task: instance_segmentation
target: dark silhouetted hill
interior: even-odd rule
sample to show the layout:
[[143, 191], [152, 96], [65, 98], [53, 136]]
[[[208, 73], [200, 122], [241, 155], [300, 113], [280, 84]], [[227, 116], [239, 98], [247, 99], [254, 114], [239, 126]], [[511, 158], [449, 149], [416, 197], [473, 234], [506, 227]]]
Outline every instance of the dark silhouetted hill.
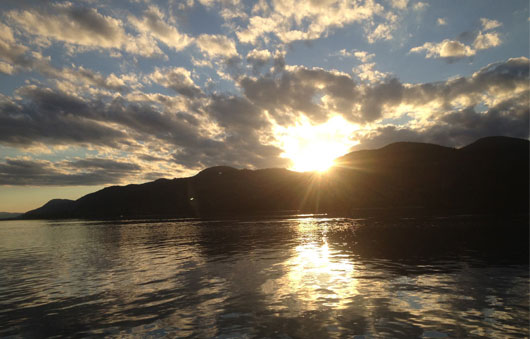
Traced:
[[529, 141], [505, 137], [488, 137], [460, 149], [430, 144], [402, 142], [391, 144], [380, 149], [352, 152], [336, 160], [336, 165], [325, 174], [294, 172], [284, 169], [241, 170], [224, 166], [208, 168], [189, 178], [171, 179], [160, 179], [146, 184], [109, 187], [76, 200], [53, 200], [40, 208], [26, 213], [22, 218], [127, 218], [150, 217], [208, 217], [249, 215], [279, 213], [327, 213], [346, 216], [393, 213], [494, 213], [528, 213], [529, 203]]
[[46, 219], [63, 218], [68, 218], [73, 217], [73, 209], [76, 201], [65, 199], [54, 199], [51, 200], [41, 207], [33, 210], [29, 211], [22, 215], [23, 218], [30, 219], [38, 219], [42, 218]]

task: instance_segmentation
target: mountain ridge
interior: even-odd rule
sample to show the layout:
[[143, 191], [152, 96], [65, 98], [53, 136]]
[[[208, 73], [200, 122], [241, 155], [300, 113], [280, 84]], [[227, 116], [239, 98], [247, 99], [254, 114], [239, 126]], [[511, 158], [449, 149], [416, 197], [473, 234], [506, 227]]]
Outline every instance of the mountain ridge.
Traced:
[[432, 144], [404, 142], [390, 144], [378, 149], [355, 151], [338, 158], [335, 166], [325, 174], [306, 172], [301, 173], [278, 168], [252, 170], [218, 166], [205, 169], [188, 178], [160, 179], [151, 182], [121, 186], [111, 186], [84, 196], [74, 201], [55, 199], [39, 208], [25, 213], [21, 218], [113, 218], [164, 217], [215, 217], [298, 211], [302, 213], [324, 213], [347, 216], [356, 215], [362, 210], [403, 210], [419, 209], [425, 211], [464, 211], [506, 213], [528, 213], [528, 168], [529, 140], [504, 137], [487, 137], [458, 149]]

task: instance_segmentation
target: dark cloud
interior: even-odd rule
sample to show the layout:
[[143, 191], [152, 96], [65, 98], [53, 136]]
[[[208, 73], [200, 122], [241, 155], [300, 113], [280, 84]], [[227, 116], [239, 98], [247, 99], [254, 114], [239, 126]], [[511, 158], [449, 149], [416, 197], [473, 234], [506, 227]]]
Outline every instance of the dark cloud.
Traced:
[[[319, 104], [319, 96], [329, 95], [333, 105], [340, 109], [346, 110], [351, 109], [357, 95], [355, 82], [349, 76], [339, 73], [331, 72], [320, 69], [310, 69], [299, 67], [292, 70], [284, 70], [278, 78], [270, 76], [254, 79], [248, 77], [241, 79], [240, 83], [246, 97], [252, 102], [261, 108], [269, 111], [280, 124], [290, 124], [297, 114], [303, 114], [316, 122], [322, 122], [326, 120], [329, 112]], [[289, 114], [294, 112], [294, 116]]]
[[244, 98], [232, 96], [225, 96], [213, 95], [211, 102], [206, 108], [207, 111], [220, 125], [229, 129], [234, 128], [247, 130], [258, 129], [269, 125], [268, 120], [267, 122], [259, 109], [248, 100]]
[[73, 21], [77, 23], [81, 29], [104, 39], [108, 39], [113, 40], [118, 39], [121, 32], [117, 30], [117, 26], [96, 11], [95, 9], [83, 7], [71, 6], [73, 7], [65, 7], [63, 11], [64, 14]]
[[364, 94], [362, 102], [362, 116], [354, 117], [353, 121], [372, 121], [382, 117], [382, 109], [384, 105], [393, 106], [399, 105], [402, 101], [404, 89], [403, 85], [397, 79], [393, 78], [383, 83], [376, 84], [375, 86], [367, 88]]
[[403, 141], [424, 142], [454, 147], [460, 147], [468, 144], [480, 138], [488, 136], [507, 136], [528, 139], [530, 122], [529, 93], [525, 92], [518, 96], [502, 102], [482, 113], [477, 111], [472, 107], [442, 115], [435, 120], [432, 126], [421, 129], [402, 128], [395, 126], [379, 127], [360, 138], [360, 144], [354, 149], [369, 149], [382, 147], [393, 142]]
[[254, 75], [258, 75], [264, 67], [272, 58], [273, 57], [271, 53], [267, 50], [262, 50], [254, 49], [247, 54], [246, 60], [247, 62], [251, 67]]
[[529, 69], [530, 65], [529, 60], [524, 57], [508, 59], [506, 62], [501, 62], [489, 65], [479, 70], [469, 77], [461, 77], [442, 82], [420, 84], [406, 87], [403, 93], [403, 103], [415, 105], [424, 105], [436, 100], [443, 102], [449, 110], [452, 101], [460, 97], [469, 99], [478, 102], [482, 101], [482, 94], [489, 94], [495, 96], [500, 96], [511, 95], [518, 88], [528, 90]]
[[32, 185], [41, 186], [56, 185], [60, 186], [81, 185], [97, 185], [119, 183], [124, 179], [139, 172], [141, 168], [134, 164], [125, 163], [108, 159], [104, 159], [90, 158], [92, 159], [79, 160], [70, 162], [64, 161], [56, 164], [46, 161], [19, 159], [8, 159], [4, 162], [0, 162], [0, 185]]
[[151, 74], [150, 78], [154, 81], [160, 84], [165, 87], [172, 89], [176, 92], [186, 97], [192, 98], [199, 97], [203, 95], [202, 90], [195, 84], [191, 78], [191, 72], [181, 67], [176, 67], [169, 69], [163, 69], [157, 68], [154, 73]]
[[224, 72], [229, 75], [231, 79], [237, 80], [238, 79], [242, 76], [244, 72], [243, 70], [242, 59], [238, 56], [232, 56], [222, 60], [222, 67], [224, 68]]
[[230, 136], [223, 141], [207, 140], [202, 140], [193, 148], [186, 148], [179, 151], [173, 155], [173, 160], [178, 163], [193, 168], [202, 168], [220, 165], [227, 165], [239, 168], [256, 168], [279, 167], [286, 167], [288, 160], [280, 157], [283, 151], [279, 148], [271, 145], [264, 145], [253, 135], [245, 140], [238, 135]]
[[73, 168], [86, 169], [103, 169], [109, 172], [120, 172], [137, 171], [142, 168], [136, 164], [132, 163], [122, 162], [110, 159], [98, 158], [86, 158], [82, 159], [68, 162], [68, 166]]
[[125, 43], [127, 37], [120, 21], [116, 19], [103, 15], [95, 9], [74, 5], [70, 3], [62, 3], [42, 2], [39, 9], [23, 10], [14, 10], [6, 13], [7, 18], [19, 28], [30, 34], [42, 36], [46, 38], [51, 38], [60, 41], [87, 46], [102, 47], [113, 47], [118, 48]]
[[281, 53], [277, 53], [274, 55], [273, 62], [273, 73], [278, 73], [284, 70], [286, 65], [285, 56], [285, 55]]
[[245, 98], [233, 96], [219, 95], [213, 95], [204, 110], [223, 130], [222, 140], [215, 140], [204, 138], [191, 139], [189, 144], [174, 154], [173, 159], [180, 164], [194, 168], [201, 168], [219, 165], [229, 165], [241, 168], [256, 167], [277, 167], [286, 165], [286, 160], [280, 157], [282, 150], [277, 147], [263, 144], [260, 137], [261, 133], [268, 133], [271, 127], [270, 122], [265, 117], [260, 109]]
[[[278, 157], [282, 151], [277, 147], [261, 145], [260, 134], [270, 129], [270, 124], [264, 117], [259, 109], [245, 98], [222, 95], [215, 95], [206, 101], [201, 100], [195, 113], [177, 112], [167, 112], [152, 103], [131, 103], [120, 97], [107, 102], [96, 99], [85, 99], [51, 89], [29, 86], [18, 90], [21, 100], [4, 102], [0, 107], [0, 142], [14, 146], [28, 146], [41, 143], [56, 145], [70, 145], [74, 144], [107, 146], [117, 149], [132, 142], [149, 143], [147, 147], [174, 148], [176, 156], [165, 161], [176, 162], [187, 168], [200, 168], [221, 163], [240, 167], [267, 166], [283, 163]], [[201, 114], [206, 116], [220, 128], [222, 134], [214, 140], [202, 134], [207, 131], [198, 118]], [[68, 164], [73, 167], [90, 165], [86, 160]]]
[[[21, 89], [17, 92], [23, 99], [18, 101], [5, 101], [0, 104], [0, 142], [12, 145], [26, 146], [37, 143], [62, 144], [69, 144], [73, 143], [103, 145], [119, 148], [121, 144], [130, 145], [132, 136], [137, 140], [148, 140], [154, 138], [185, 143], [187, 139], [193, 139], [197, 137], [197, 120], [188, 114], [182, 113], [169, 113], [157, 110], [150, 105], [130, 103], [121, 98], [106, 102], [96, 99], [89, 100], [51, 89], [29, 86]], [[108, 127], [109, 123], [117, 124], [122, 128]]]
[[126, 134], [121, 131], [101, 124], [96, 121], [87, 118], [91, 113], [91, 107], [80, 99], [46, 89], [40, 89], [33, 87], [28, 87], [18, 92], [25, 99], [15, 102], [5, 100], [0, 103], [0, 142], [6, 144], [14, 146], [28, 146], [36, 143], [57, 144], [69, 144], [73, 143], [103, 145], [117, 147], [119, 143], [128, 143]]

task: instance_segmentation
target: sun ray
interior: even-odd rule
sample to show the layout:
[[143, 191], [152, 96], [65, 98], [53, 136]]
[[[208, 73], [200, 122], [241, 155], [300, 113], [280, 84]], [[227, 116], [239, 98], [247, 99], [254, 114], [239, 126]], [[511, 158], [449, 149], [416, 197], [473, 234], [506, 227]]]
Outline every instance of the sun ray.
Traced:
[[348, 122], [342, 117], [337, 116], [320, 125], [311, 125], [308, 121], [304, 121], [294, 126], [290, 126], [286, 128], [279, 128], [280, 147], [284, 150], [282, 157], [287, 158], [291, 161], [291, 170], [302, 172], [313, 171], [324, 172], [334, 165], [334, 160], [338, 157], [348, 152], [357, 142], [352, 139], [352, 135], [359, 127]]

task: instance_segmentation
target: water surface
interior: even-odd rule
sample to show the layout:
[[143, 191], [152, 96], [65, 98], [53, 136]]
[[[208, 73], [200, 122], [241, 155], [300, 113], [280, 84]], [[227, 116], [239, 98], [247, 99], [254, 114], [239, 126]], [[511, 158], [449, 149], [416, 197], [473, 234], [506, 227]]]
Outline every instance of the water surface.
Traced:
[[529, 303], [528, 232], [527, 220], [508, 221], [501, 219], [460, 217], [451, 218], [364, 220], [313, 218], [291, 218], [267, 220], [233, 220], [211, 221], [188, 220], [136, 221], [0, 221], [0, 336], [20, 335], [28, 337], [54, 336], [121, 335], [196, 337], [268, 337], [272, 338], [379, 337], [427, 338], [460, 337], [528, 337]]

